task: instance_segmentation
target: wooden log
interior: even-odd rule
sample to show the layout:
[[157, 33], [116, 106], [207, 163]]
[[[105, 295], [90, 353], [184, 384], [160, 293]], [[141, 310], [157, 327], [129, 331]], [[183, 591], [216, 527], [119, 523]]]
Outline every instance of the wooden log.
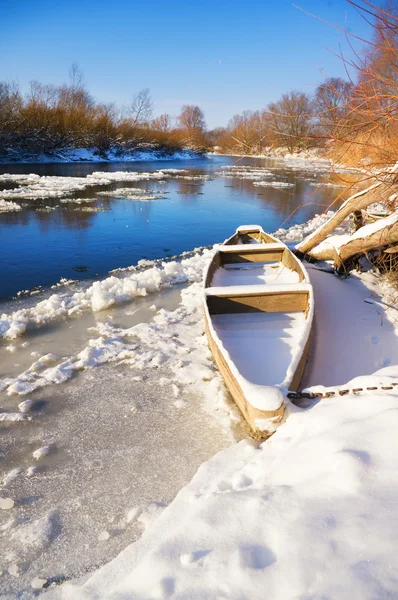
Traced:
[[341, 268], [348, 259], [357, 254], [362, 254], [381, 247], [395, 245], [398, 241], [398, 213], [377, 221], [377, 229], [374, 223], [363, 227], [357, 232], [344, 244], [338, 247], [333, 247], [332, 244], [328, 248], [324, 243], [318, 251], [315, 247], [310, 254], [320, 260], [334, 260], [336, 268]]
[[389, 173], [391, 181], [379, 181], [365, 189], [358, 192], [346, 200], [343, 204], [328, 221], [321, 226], [301, 242], [297, 249], [299, 253], [306, 254], [313, 248], [319, 244], [347, 217], [352, 213], [362, 209], [377, 201], [383, 200], [391, 194], [391, 182], [395, 173], [398, 171], [398, 164], [390, 169]]

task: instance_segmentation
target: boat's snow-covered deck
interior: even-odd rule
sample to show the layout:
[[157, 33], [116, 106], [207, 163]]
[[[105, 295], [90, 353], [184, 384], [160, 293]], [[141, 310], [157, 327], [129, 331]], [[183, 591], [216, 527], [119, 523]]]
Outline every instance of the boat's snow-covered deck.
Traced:
[[263, 386], [281, 385], [294, 374], [290, 372], [292, 360], [300, 350], [300, 345], [307, 325], [305, 314], [300, 311], [295, 312], [271, 312], [220, 314], [212, 316], [212, 324], [227, 353], [241, 375], [248, 383]]
[[268, 262], [244, 263], [240, 262], [227, 264], [217, 269], [214, 274], [211, 283], [211, 287], [217, 287], [239, 285], [280, 284], [294, 284], [299, 283], [299, 274], [286, 267], [279, 262]]
[[253, 244], [257, 245], [260, 243], [259, 240], [255, 239], [256, 238], [251, 238], [248, 240], [245, 239], [240, 236], [239, 235], [237, 243], [240, 244], [252, 245]]

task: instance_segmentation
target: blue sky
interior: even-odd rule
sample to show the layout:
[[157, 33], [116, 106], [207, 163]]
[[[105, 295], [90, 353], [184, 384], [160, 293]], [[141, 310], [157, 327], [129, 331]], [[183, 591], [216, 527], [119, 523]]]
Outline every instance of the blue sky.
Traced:
[[[127, 105], [136, 91], [147, 87], [151, 90], [155, 115], [166, 112], [177, 116], [182, 104], [198, 104], [204, 111], [208, 126], [226, 125], [230, 117], [247, 109], [258, 109], [279, 98], [285, 92], [295, 88], [311, 94], [323, 78], [322, 71], [328, 76], [345, 76], [343, 62], [332, 53], [339, 52], [339, 41], [349, 56], [344, 34], [297, 9], [288, 0], [222, 0], [152, 1], [122, 0], [0, 0], [0, 80], [17, 80], [24, 91], [28, 89], [29, 81], [35, 79], [45, 83], [60, 84], [68, 80], [68, 69], [73, 62], [77, 63], [83, 72], [89, 90], [97, 100]], [[366, 39], [371, 36], [371, 28], [345, 0], [294, 0], [301, 8]]]

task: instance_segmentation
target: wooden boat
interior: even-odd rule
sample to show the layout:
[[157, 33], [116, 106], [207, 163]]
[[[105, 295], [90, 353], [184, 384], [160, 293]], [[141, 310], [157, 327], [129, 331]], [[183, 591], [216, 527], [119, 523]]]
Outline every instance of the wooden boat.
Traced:
[[314, 309], [313, 292], [307, 272], [301, 263], [285, 245], [272, 236], [264, 232], [259, 225], [239, 227], [234, 235], [218, 248], [205, 274], [204, 307], [207, 336], [215, 361], [227, 387], [247, 422], [254, 437], [267, 437], [273, 433], [283, 417], [285, 396], [288, 390], [297, 391], [303, 373], [308, 353], [309, 341]]

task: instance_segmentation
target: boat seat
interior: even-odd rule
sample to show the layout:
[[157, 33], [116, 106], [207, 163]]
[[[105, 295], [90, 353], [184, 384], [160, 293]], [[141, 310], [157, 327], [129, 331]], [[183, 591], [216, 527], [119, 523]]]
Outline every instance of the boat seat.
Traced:
[[260, 295], [273, 294], [284, 292], [309, 292], [311, 289], [311, 283], [305, 283], [288, 284], [256, 285], [225, 286], [219, 287], [213, 287], [205, 288], [205, 295], [208, 296], [228, 297], [239, 296], [247, 296], [251, 295], [256, 296]]
[[235, 253], [240, 252], [251, 253], [255, 253], [260, 252], [266, 250], [270, 251], [277, 250], [286, 250], [286, 245], [282, 243], [260, 243], [253, 245], [246, 244], [228, 245], [221, 245], [217, 247], [217, 251], [225, 253]]

